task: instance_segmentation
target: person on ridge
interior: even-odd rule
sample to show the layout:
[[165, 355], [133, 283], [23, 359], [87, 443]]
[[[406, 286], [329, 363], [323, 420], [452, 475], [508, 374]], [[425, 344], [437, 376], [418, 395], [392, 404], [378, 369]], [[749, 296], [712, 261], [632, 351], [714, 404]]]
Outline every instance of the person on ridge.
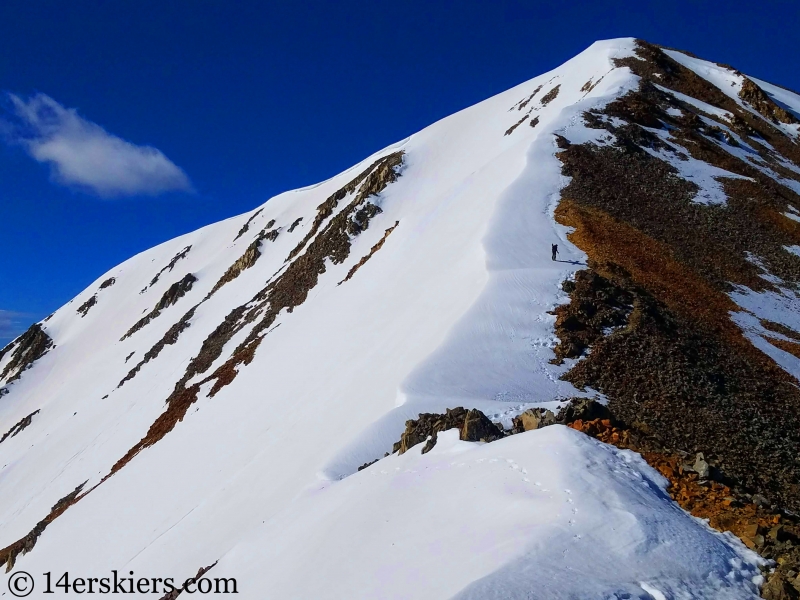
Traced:
[[558, 253], [558, 246], [557, 244], [553, 244], [551, 245], [552, 255], [552, 260], [555, 261]]

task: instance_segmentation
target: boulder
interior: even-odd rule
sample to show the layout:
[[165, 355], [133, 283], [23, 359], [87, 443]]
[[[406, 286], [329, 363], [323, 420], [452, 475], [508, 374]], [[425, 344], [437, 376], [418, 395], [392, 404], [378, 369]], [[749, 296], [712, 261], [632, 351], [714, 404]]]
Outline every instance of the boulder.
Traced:
[[445, 414], [427, 413], [420, 413], [417, 419], [406, 421], [406, 428], [399, 441], [393, 445], [392, 453], [397, 452], [402, 454], [412, 447], [422, 442], [427, 442], [421, 453], [426, 453], [435, 446], [438, 432], [455, 428], [459, 430], [460, 439], [466, 441], [480, 441], [489, 442], [504, 437], [504, 432], [499, 428], [480, 411], [476, 409], [468, 410], [462, 407], [446, 410]]
[[514, 427], [515, 432], [529, 431], [541, 428], [556, 423], [556, 417], [552, 411], [540, 408], [534, 408], [525, 411], [513, 419]]

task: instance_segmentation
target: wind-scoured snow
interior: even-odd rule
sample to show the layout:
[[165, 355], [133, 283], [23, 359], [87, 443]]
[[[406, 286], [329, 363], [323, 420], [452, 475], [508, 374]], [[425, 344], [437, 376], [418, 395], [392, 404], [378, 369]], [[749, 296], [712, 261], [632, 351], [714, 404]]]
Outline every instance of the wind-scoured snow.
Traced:
[[[554, 134], [575, 142], [609, 142], [582, 122], [583, 111], [604, 106], [639, 85], [638, 78], [612, 60], [634, 55], [634, 39], [600, 41], [561, 67], [438, 122], [323, 183], [276, 196], [254, 211], [204, 228], [144, 252], [109, 271], [42, 325], [56, 344], [0, 398], [0, 423], [10, 425], [39, 409], [30, 427], [0, 446], [0, 548], [22, 538], [77, 484], [100, 485], [50, 524], [29, 554], [18, 557], [17, 567], [33, 573], [70, 571], [84, 577], [105, 577], [115, 568], [149, 577], [185, 578], [220, 559], [214, 573], [236, 577], [243, 598], [368, 598], [520, 597], [541, 585], [549, 597], [603, 597], [617, 592], [635, 597], [755, 598], [758, 557], [684, 513], [663, 492], [664, 481], [639, 459], [558, 427], [512, 437], [485, 446], [459, 442], [446, 433], [431, 453], [387, 457], [361, 472], [356, 468], [389, 452], [409, 418], [458, 406], [476, 407], [501, 422], [531, 405], [554, 407], [571, 396], [594, 395], [559, 379], [572, 363], [551, 365], [555, 343], [553, 308], [567, 300], [559, 284], [585, 265], [586, 257], [566, 239], [567, 232], [552, 216], [564, 185]], [[165, 401], [202, 345], [233, 309], [246, 303], [287, 268], [287, 258], [311, 228], [319, 205], [376, 160], [402, 149], [400, 177], [370, 201], [383, 209], [353, 241], [347, 260], [327, 267], [303, 303], [279, 314], [249, 364], [239, 364], [236, 379], [209, 398], [209, 382], [174, 429], [102, 483], [114, 464], [139, 442], [165, 408]], [[737, 176], [677, 159], [672, 164], [700, 186], [703, 202], [722, 203], [717, 177]], [[159, 302], [166, 289], [190, 273], [197, 279], [190, 291], [125, 340], [120, 338]], [[212, 293], [214, 286], [271, 221], [278, 237], [261, 241], [258, 261]], [[192, 307], [188, 327], [120, 387], [121, 381]], [[252, 322], [227, 342], [211, 369], [223, 363], [251, 330]], [[348, 282], [345, 275], [397, 223], [395, 231]], [[537, 126], [524, 122], [506, 135], [523, 114], [514, 109], [543, 85], [528, 105]], [[96, 293], [96, 304], [82, 317], [76, 309]], [[560, 92], [546, 104], [540, 100], [558, 84]], [[559, 262], [549, 259], [552, 243], [559, 244]], [[100, 283], [113, 275], [116, 284], [98, 291]]]

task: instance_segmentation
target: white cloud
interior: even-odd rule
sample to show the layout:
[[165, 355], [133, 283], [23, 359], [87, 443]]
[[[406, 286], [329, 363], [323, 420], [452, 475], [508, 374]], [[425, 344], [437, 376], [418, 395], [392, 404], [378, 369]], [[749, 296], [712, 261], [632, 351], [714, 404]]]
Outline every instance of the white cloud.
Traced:
[[81, 117], [75, 109], [65, 108], [47, 95], [37, 94], [26, 101], [13, 94], [8, 94], [15, 123], [10, 129], [10, 141], [23, 145], [33, 159], [50, 165], [53, 179], [60, 184], [82, 188], [104, 197], [136, 195], [140, 194], [153, 195], [168, 191], [192, 191], [192, 186], [186, 174], [157, 149], [149, 146], [138, 146], [111, 134], [98, 125]]

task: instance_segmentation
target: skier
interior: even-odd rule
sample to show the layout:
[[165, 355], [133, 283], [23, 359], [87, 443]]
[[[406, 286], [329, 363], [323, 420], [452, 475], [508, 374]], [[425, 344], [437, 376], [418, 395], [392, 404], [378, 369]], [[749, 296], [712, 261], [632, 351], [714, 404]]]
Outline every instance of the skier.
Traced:
[[551, 245], [552, 255], [552, 260], [555, 261], [558, 253], [558, 246], [557, 244], [553, 244]]

